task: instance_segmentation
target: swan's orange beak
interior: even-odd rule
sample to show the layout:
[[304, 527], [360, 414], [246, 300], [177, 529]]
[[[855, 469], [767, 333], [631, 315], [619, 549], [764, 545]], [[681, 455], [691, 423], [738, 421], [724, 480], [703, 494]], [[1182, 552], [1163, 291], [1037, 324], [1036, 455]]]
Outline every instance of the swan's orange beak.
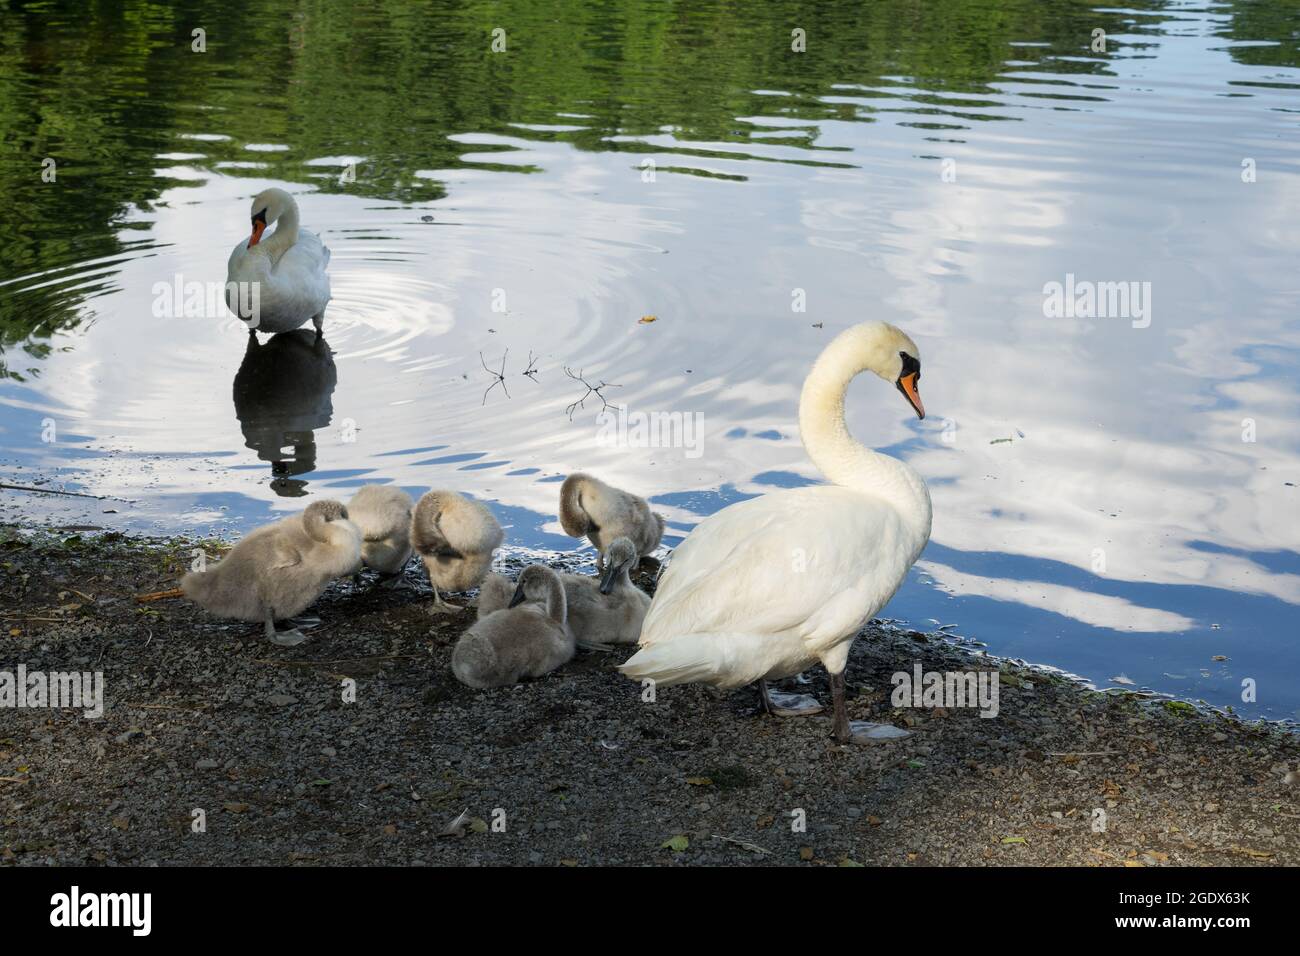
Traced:
[[900, 377], [897, 382], [897, 386], [907, 399], [916, 412], [919, 419], [924, 419], [925, 415], [924, 408], [918, 389], [918, 373], [913, 372]]
[[250, 249], [258, 244], [266, 228], [266, 224], [265, 220], [255, 219], [253, 222], [252, 231], [247, 248]]

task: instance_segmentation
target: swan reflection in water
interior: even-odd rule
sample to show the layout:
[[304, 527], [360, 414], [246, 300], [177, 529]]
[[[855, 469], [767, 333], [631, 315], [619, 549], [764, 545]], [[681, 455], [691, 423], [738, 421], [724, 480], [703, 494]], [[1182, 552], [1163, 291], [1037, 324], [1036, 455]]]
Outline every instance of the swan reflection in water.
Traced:
[[306, 481], [293, 477], [309, 473], [316, 468], [316, 446], [314, 430], [329, 426], [332, 415], [332, 396], [338, 377], [331, 352], [323, 336], [310, 329], [276, 334], [262, 344], [250, 330], [246, 352], [232, 384], [234, 404], [247, 447], [256, 450], [260, 459], [271, 463], [272, 489], [282, 497], [299, 497], [306, 494]]

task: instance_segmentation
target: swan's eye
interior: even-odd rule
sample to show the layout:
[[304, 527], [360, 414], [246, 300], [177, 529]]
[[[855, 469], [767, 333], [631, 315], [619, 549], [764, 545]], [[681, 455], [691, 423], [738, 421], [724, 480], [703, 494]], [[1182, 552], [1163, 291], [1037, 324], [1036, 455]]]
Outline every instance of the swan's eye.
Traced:
[[899, 377], [899, 381], [910, 375], [915, 375], [917, 380], [919, 380], [921, 371], [919, 360], [913, 356], [905, 352], [900, 351], [900, 357], [902, 361], [902, 368]]

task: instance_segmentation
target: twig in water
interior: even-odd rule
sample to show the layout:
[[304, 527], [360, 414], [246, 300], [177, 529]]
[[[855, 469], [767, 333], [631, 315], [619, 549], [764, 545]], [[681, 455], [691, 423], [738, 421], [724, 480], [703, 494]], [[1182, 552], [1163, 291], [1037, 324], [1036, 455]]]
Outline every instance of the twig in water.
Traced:
[[602, 390], [607, 387], [621, 387], [621, 385], [606, 382], [602, 379], [598, 385], [593, 385], [586, 380], [581, 369], [575, 374], [571, 368], [564, 367], [565, 374], [584, 386], [586, 390], [581, 398], [568, 406], [566, 410], [571, 422], [577, 408], [585, 408], [585, 401], [590, 395], [594, 394], [602, 400], [602, 412], [610, 405], [603, 394]]
[[59, 490], [4, 483], [0, 483], [0, 489], [5, 489], [48, 494], [89, 498], [97, 500], [104, 500], [106, 496], [72, 492]]
[[501, 362], [501, 367], [499, 371], [495, 371], [487, 366], [480, 350], [480, 358], [483, 369], [496, 379], [488, 386], [484, 393], [483, 399], [481, 404], [485, 405], [488, 394], [498, 385], [500, 385], [508, 398], [510, 397], [505, 382], [504, 370], [508, 353], [508, 348], [504, 352]]
[[526, 377], [530, 377], [535, 383], [538, 372], [536, 367], [536, 363], [540, 356], [535, 356], [530, 349], [528, 365], [522, 374]]

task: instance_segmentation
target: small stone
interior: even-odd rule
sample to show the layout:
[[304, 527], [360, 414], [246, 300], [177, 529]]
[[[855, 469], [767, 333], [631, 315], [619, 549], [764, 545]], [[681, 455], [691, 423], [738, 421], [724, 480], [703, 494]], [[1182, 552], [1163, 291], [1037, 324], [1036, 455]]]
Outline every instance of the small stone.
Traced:
[[219, 762], [217, 760], [210, 758], [202, 758], [195, 763], [195, 768], [199, 770], [206, 770], [215, 769], [219, 766]]

